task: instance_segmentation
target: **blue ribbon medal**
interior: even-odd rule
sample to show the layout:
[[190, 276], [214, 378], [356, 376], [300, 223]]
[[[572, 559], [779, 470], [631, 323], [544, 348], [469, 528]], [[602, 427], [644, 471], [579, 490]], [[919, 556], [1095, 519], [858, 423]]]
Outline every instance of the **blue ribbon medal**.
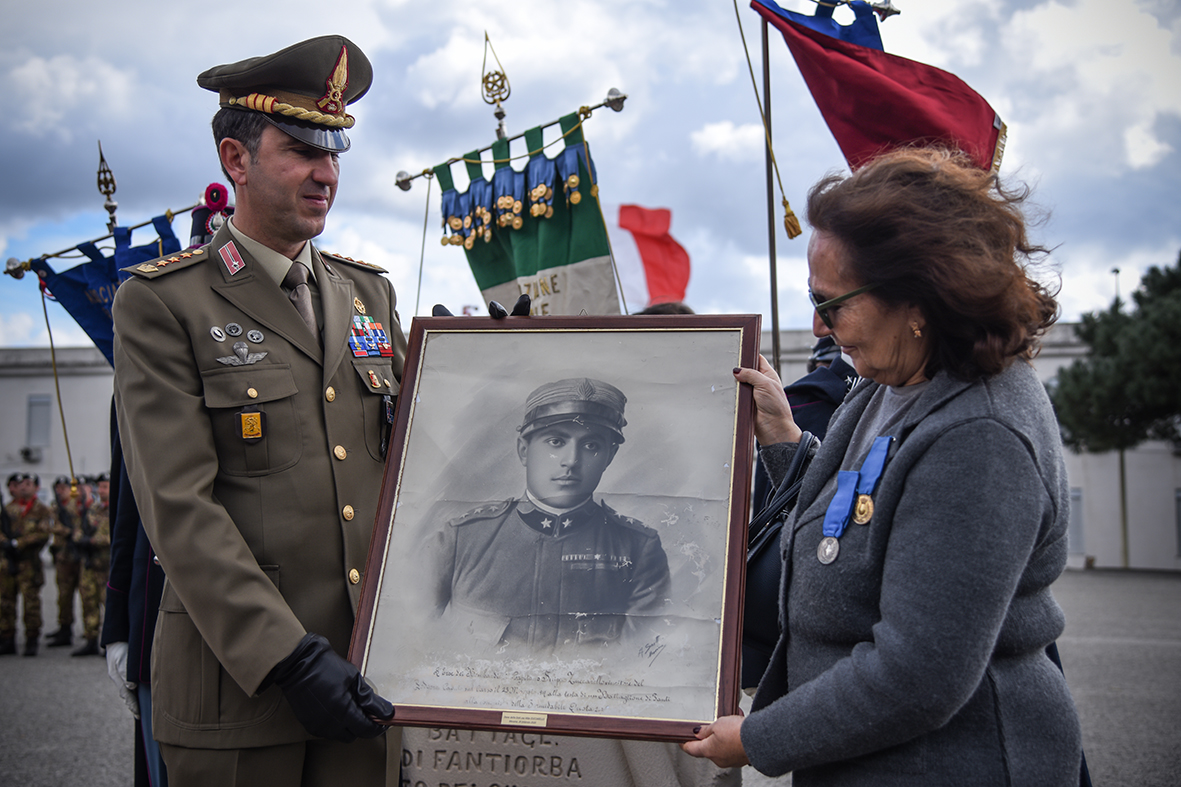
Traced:
[[879, 436], [875, 440], [859, 471], [838, 471], [837, 489], [826, 511], [823, 526], [824, 537], [817, 548], [817, 557], [822, 564], [828, 565], [835, 561], [839, 553], [839, 539], [844, 532], [851, 518], [856, 524], [867, 524], [873, 515], [873, 502], [872, 497], [885, 466], [892, 436]]

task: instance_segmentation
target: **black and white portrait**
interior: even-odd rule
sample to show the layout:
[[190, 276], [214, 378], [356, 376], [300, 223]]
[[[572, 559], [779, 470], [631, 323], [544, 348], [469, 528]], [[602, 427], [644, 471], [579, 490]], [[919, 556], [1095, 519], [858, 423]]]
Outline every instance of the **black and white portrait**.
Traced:
[[619, 643], [632, 628], [628, 622], [662, 612], [670, 593], [669, 564], [657, 531], [593, 498], [602, 477], [624, 442], [626, 396], [617, 387], [596, 378], [578, 377], [546, 383], [534, 390], [523, 404], [524, 417], [505, 461], [520, 460], [525, 490], [517, 497], [486, 502], [447, 521], [432, 535], [426, 549], [435, 583], [434, 608], [448, 630], [470, 639], [469, 647], [520, 648], [537, 653]]
[[402, 389], [408, 422], [397, 467], [388, 469], [385, 495], [395, 495], [384, 551], [363, 660], [365, 675], [396, 705], [479, 708], [512, 712], [713, 720], [717, 706], [724, 604], [734, 490], [739, 395], [731, 370], [741, 362], [742, 329], [706, 329], [426, 331], [411, 390]]

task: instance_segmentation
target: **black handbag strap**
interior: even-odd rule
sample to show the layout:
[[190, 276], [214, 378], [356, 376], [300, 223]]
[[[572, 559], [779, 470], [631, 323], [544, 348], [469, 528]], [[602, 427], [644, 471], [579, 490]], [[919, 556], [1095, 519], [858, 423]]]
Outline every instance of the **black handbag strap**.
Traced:
[[812, 433], [804, 431], [802, 435], [798, 447], [782, 483], [771, 500], [751, 521], [748, 527], [748, 558], [761, 551], [779, 529], [779, 524], [772, 524], [783, 510], [797, 497], [801, 487], [808, 456], [816, 439]]

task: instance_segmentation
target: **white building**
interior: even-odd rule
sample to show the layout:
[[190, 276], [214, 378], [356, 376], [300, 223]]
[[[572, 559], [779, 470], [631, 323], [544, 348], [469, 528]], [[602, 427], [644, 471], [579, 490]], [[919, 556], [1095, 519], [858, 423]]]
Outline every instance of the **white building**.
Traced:
[[[71, 457], [74, 475], [92, 475], [109, 470], [111, 448], [110, 433], [114, 370], [95, 347], [57, 348], [55, 355], [47, 348], [0, 348], [0, 409], [5, 415], [0, 421], [0, 473], [5, 478], [14, 471], [36, 473], [41, 479], [41, 497], [48, 502], [52, 493], [52, 482], [57, 475], [70, 475]], [[65, 418], [65, 430], [62, 424], [62, 411]], [[56, 384], [53, 371], [56, 365]]]
[[[53, 477], [70, 473], [65, 434], [76, 475], [88, 475], [108, 470], [110, 451], [109, 435], [113, 372], [96, 348], [59, 348], [56, 354], [57, 382], [55, 386], [50, 350], [42, 348], [25, 349], [0, 349], [0, 406], [7, 417], [0, 421], [0, 472], [5, 477], [15, 471], [36, 472], [42, 479], [42, 496], [47, 498]], [[1125, 454], [1127, 517], [1126, 548], [1120, 513], [1119, 457], [1117, 453], [1076, 455], [1069, 452], [1066, 459], [1072, 494], [1070, 539], [1071, 567], [1130, 568], [1181, 571], [1181, 448], [1160, 442], [1149, 442]], [[1061, 324], [1052, 329], [1035, 364], [1043, 382], [1053, 377], [1059, 368], [1084, 355], [1086, 348], [1076, 339], [1072, 324]], [[807, 329], [781, 332], [781, 366], [785, 382], [796, 379], [806, 373], [806, 361], [815, 339]], [[763, 333], [763, 354], [772, 359], [771, 334]], [[56, 390], [60, 389], [67, 430], [63, 432]]]

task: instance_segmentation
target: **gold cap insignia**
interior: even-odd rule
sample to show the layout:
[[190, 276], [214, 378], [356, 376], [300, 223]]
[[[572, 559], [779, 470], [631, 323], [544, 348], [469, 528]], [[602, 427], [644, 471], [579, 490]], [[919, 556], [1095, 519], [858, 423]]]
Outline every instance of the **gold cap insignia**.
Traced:
[[333, 114], [343, 114], [346, 105], [343, 96], [348, 84], [348, 51], [346, 45], [342, 45], [341, 50], [335, 65], [326, 82], [327, 89], [324, 95], [317, 101], [317, 105], [322, 111]]

